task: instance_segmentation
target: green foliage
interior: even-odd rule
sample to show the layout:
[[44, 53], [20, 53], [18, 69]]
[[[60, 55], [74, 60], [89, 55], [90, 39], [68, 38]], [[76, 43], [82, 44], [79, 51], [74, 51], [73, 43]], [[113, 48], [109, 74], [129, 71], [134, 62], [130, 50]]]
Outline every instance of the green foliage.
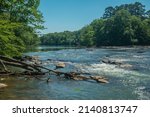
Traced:
[[80, 30], [75, 32], [71, 32], [67, 31], [67, 32], [56, 33], [52, 33], [42, 36], [41, 39], [42, 44], [53, 45], [77, 45], [90, 47], [93, 46], [117, 46], [138, 45], [150, 45], [150, 10], [148, 11], [145, 10], [145, 6], [138, 2], [133, 3], [135, 4], [125, 4], [118, 6], [114, 7], [110, 6], [106, 8], [104, 13], [103, 18], [98, 19], [94, 20], [91, 24], [84, 27]]
[[135, 34], [136, 34], [136, 38], [138, 38], [138, 45], [150, 45], [150, 21], [149, 23], [150, 20], [148, 19], [147, 19], [143, 21], [139, 24], [139, 26], [136, 31]]
[[30, 46], [34, 46], [40, 43], [40, 41], [36, 33], [32, 27], [28, 26], [24, 26], [20, 28], [17, 28], [15, 31], [15, 33], [16, 35], [21, 38], [24, 43], [24, 44], [26, 47]]
[[103, 16], [104, 19], [110, 18], [115, 15], [118, 11], [122, 10], [126, 10], [132, 15], [134, 15], [142, 18], [145, 17], [145, 6], [139, 2], [135, 2], [134, 4], [125, 4], [118, 6], [114, 7], [110, 6], [106, 8]]
[[0, 0], [0, 53], [1, 55], [12, 56], [20, 56], [26, 47], [38, 44], [39, 42], [40, 41], [36, 32], [37, 29], [43, 29], [43, 26], [41, 25], [43, 22], [42, 15], [38, 9], [38, 8], [40, 1], [41, 0]]
[[80, 38], [79, 36], [81, 45], [86, 46], [88, 47], [93, 46], [94, 42], [94, 31], [92, 27], [93, 26], [87, 26], [83, 28], [82, 28], [80, 32]]
[[146, 12], [147, 19], [148, 18], [150, 18], [150, 10]]
[[12, 56], [21, 55], [21, 51], [22, 53], [24, 49], [23, 41], [20, 38], [15, 35], [14, 30], [17, 28], [21, 27], [21, 24], [17, 23], [11, 23], [10, 21], [4, 20], [0, 20], [0, 55]]
[[56, 33], [50, 33], [45, 35], [41, 37], [41, 43], [44, 45], [77, 45], [79, 41], [78, 37], [78, 35], [79, 37], [78, 32], [74, 31], [76, 32], [64, 31], [66, 32]]
[[114, 8], [111, 6], [106, 8], [104, 13], [103, 16], [104, 19], [109, 18], [113, 16], [115, 11], [115, 8]]
[[106, 21], [105, 27], [104, 31], [105, 29], [107, 33], [105, 33], [107, 41], [108, 39], [109, 41], [109, 45], [131, 45], [131, 41], [133, 36], [133, 32], [131, 28], [130, 18], [131, 16], [129, 12], [125, 10], [121, 10], [119, 11], [110, 19]]

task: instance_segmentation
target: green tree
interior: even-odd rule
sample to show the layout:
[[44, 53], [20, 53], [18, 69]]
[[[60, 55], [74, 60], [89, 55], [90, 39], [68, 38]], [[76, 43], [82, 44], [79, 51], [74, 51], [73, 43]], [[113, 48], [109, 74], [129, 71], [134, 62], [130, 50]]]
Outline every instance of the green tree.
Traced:
[[8, 13], [10, 14], [10, 18], [9, 20], [13, 22], [17, 22], [22, 23], [25, 25], [29, 25], [34, 27], [35, 29], [39, 29], [43, 28], [43, 26], [39, 24], [42, 24], [43, 22], [43, 18], [42, 14], [38, 9], [39, 3], [40, 5], [40, 0], [0, 0], [0, 13]]
[[92, 27], [91, 26], [87, 26], [81, 29], [80, 37], [81, 45], [91, 47], [89, 46], [93, 46], [94, 42], [94, 32]]
[[150, 11], [149, 9], [146, 13], [147, 18], [150, 18]]
[[105, 45], [113, 45], [117, 46], [126, 45], [132, 45], [135, 41], [133, 37], [134, 37], [134, 31], [132, 30], [131, 19], [131, 15], [127, 10], [123, 10], [123, 9], [119, 11], [114, 15], [114, 16], [106, 20], [104, 26], [103, 30], [100, 31], [103, 32], [102, 37], [101, 35], [102, 39], [100, 39], [102, 44]]
[[115, 15], [118, 11], [123, 10], [123, 9], [128, 11], [131, 15], [133, 15], [143, 18], [145, 17], [145, 13], [146, 9], [145, 11], [145, 5], [143, 5], [143, 4], [139, 2], [135, 2], [134, 4], [123, 4], [119, 6], [114, 7], [110, 6], [106, 8], [104, 14], [103, 13], [103, 18], [106, 19], [111, 17]]
[[104, 32], [104, 28], [105, 20], [101, 19], [97, 19], [95, 20], [90, 24], [93, 28], [94, 34], [94, 42], [96, 45], [97, 46], [105, 45], [106, 44], [107, 46], [106, 41], [104, 38], [105, 38]]
[[[24, 48], [28, 45], [35, 45], [40, 42], [37, 34], [37, 29], [43, 29], [42, 22], [43, 24], [43, 19], [42, 15], [38, 9], [39, 3], [40, 5], [40, 0], [0, 0], [0, 25], [1, 30], [3, 29], [3, 31], [1, 31], [1, 44], [5, 41], [6, 43], [3, 45], [4, 49], [6, 45], [7, 47], [10, 52], [7, 53], [1, 49], [0, 52], [2, 54], [7, 54], [11, 56], [17, 56], [20, 55], [23, 49], [20, 49], [20, 51], [18, 51], [18, 48]], [[14, 55], [14, 51], [16, 51], [16, 54]], [[14, 24], [16, 24], [16, 27], [14, 27]], [[7, 46], [10, 44], [11, 44], [10, 46], [10, 47]], [[2, 27], [6, 27], [6, 29], [5, 29]], [[22, 26], [18, 26], [18, 24], [20, 25]], [[13, 46], [11, 46], [11, 45], [15, 45]], [[8, 33], [3, 33], [6, 32]], [[11, 52], [12, 49], [12, 54]], [[7, 44], [8, 42], [9, 44]], [[18, 45], [20, 46], [17, 46]]]
[[0, 20], [0, 55], [12, 56], [16, 56], [21, 55], [22, 51], [23, 53], [24, 48], [24, 44], [22, 40], [15, 35], [14, 31], [16, 28], [21, 27], [21, 24], [17, 23], [13, 23], [8, 20]]
[[138, 27], [135, 31], [136, 38], [138, 39], [138, 45], [150, 45], [150, 23], [148, 19], [147, 19], [143, 21], [138, 23]]
[[104, 19], [109, 18], [113, 16], [115, 11], [115, 10], [116, 9], [111, 6], [110, 6], [106, 8], [104, 13], [103, 16]]
[[145, 14], [145, 5], [143, 5], [143, 4], [139, 2], [136, 2], [132, 5], [131, 6], [129, 11], [131, 14], [132, 15], [143, 17]]
[[110, 42], [116, 45], [130, 45], [132, 43], [133, 33], [130, 21], [130, 18], [131, 16], [129, 12], [125, 10], [122, 10], [118, 11], [114, 17], [114, 21], [111, 31], [111, 37], [112, 39], [111, 38], [112, 41]]
[[149, 45], [150, 43], [150, 15], [149, 17], [150, 11], [146, 12], [145, 7], [144, 5], [138, 2], [136, 2], [132, 4], [125, 4], [118, 6], [114, 7], [110, 7], [112, 6], [106, 8], [104, 13], [103, 18], [97, 19], [93, 21], [90, 25], [88, 25], [77, 31], [71, 32], [67, 31], [59, 33], [51, 33], [42, 37], [41, 38], [42, 44], [48, 44], [54, 45], [52, 44], [58, 45], [56, 44], [63, 45], [71, 45], [92, 46], [116, 46], [137, 45]]

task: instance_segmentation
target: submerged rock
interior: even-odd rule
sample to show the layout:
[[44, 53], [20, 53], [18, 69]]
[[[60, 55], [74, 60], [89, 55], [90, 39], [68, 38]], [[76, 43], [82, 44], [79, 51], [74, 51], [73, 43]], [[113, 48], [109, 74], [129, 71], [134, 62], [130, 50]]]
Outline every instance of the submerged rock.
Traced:
[[60, 62], [56, 64], [56, 69], [63, 68], [67, 65], [66, 64], [62, 62]]
[[107, 79], [103, 77], [99, 76], [91, 76], [91, 79], [95, 80], [100, 83], [109, 83]]
[[108, 64], [116, 65], [120, 68], [129, 69], [133, 68], [134, 66], [128, 63], [123, 63], [122, 61], [109, 59], [110, 58], [104, 58], [102, 61], [103, 63]]
[[109, 83], [107, 80], [103, 79], [98, 79], [97, 82], [102, 83]]
[[119, 65], [123, 64], [121, 61], [113, 60], [106, 58], [102, 60], [103, 63], [110, 64]]
[[0, 88], [4, 88], [8, 86], [7, 85], [2, 83], [0, 83]]

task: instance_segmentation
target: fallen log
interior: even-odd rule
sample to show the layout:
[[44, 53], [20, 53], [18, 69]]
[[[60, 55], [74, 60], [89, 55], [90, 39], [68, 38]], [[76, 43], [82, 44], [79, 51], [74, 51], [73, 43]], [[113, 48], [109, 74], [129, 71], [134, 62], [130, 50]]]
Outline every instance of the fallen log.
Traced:
[[[51, 76], [50, 75], [49, 73], [53, 73], [57, 76], [62, 77], [67, 79], [78, 80], [91, 80], [95, 81], [99, 83], [110, 83], [103, 77], [97, 76], [85, 75], [84, 73], [70, 72], [64, 72], [47, 68], [39, 65], [28, 63], [23, 62], [18, 60], [15, 60], [15, 59], [3, 56], [0, 55], [0, 61], [2, 61], [2, 65], [3, 65], [4, 72], [0, 72], [0, 76], [5, 75], [12, 76], [10, 75], [14, 76], [14, 75], [18, 76], [22, 75], [33, 76], [43, 75], [47, 75]], [[16, 67], [20, 68], [25, 69], [25, 71], [16, 73], [17, 72], [8, 72], [6, 68], [6, 65], [14, 67]]]
[[[7, 61], [5, 62], [15, 63], [13, 64], [17, 63], [22, 65], [23, 67], [23, 65], [26, 66], [31, 67], [31, 68], [40, 72], [42, 71], [33, 64], [28, 64], [24, 62], [11, 58], [4, 56], [0, 55], [0, 60], [3, 60], [3, 62]], [[18, 65], [18, 67], [19, 67], [19, 66]]]
[[29, 68], [29, 66], [16, 63], [3, 61], [4, 64], [7, 65], [15, 67], [17, 67], [31, 71], [33, 71], [35, 69]]
[[2, 66], [4, 69], [4, 71], [8, 72], [8, 71], [5, 65], [1, 59], [0, 62]]

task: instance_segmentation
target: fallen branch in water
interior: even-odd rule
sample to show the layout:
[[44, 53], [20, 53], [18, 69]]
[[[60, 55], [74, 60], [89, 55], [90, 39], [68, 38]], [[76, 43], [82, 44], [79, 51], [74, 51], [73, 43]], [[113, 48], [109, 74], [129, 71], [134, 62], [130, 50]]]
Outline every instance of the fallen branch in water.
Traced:
[[5, 72], [9, 72], [8, 71], [5, 65], [1, 59], [0, 62]]
[[[56, 70], [51, 69], [38, 65], [37, 65], [33, 63], [32, 64], [30, 63], [26, 63], [22, 61], [21, 61], [11, 58], [5, 56], [1, 56], [0, 54], [0, 60], [1, 64], [3, 67], [4, 71], [0, 72], [1, 77], [2, 76], [6, 75], [11, 76], [11, 75], [14, 76], [26, 75], [29, 76], [46, 75], [46, 74], [53, 73], [57, 76], [68, 79], [77, 80], [93, 80], [99, 83], [110, 83], [103, 77], [97, 76], [85, 75], [84, 73], [70, 72], [64, 72]], [[6, 66], [10, 66], [20, 68], [26, 70], [22, 72], [12, 72], [7, 70]], [[49, 81], [48, 78], [47, 81]]]

